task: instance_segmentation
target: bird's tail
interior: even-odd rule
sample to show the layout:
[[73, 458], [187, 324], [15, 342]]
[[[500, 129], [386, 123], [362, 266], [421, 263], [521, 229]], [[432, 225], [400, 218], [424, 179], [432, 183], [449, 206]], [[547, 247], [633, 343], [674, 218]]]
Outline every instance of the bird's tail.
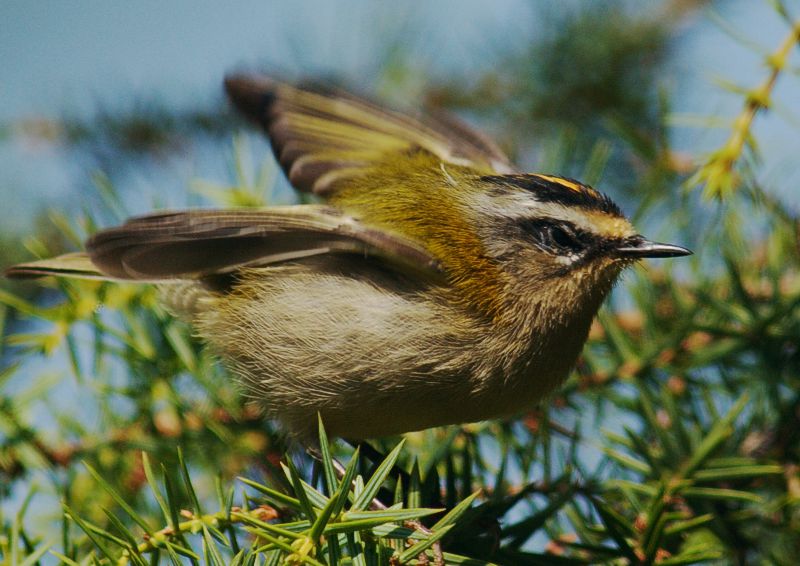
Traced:
[[[23, 263], [12, 266], [5, 270], [5, 275], [10, 278], [19, 279], [30, 279], [47, 276], [52, 276], [105, 281], [132, 282], [106, 275], [99, 271], [86, 253], [80, 252], [61, 255], [54, 258]], [[157, 283], [164, 306], [174, 315], [188, 321], [192, 320], [197, 312], [202, 309], [201, 303], [213, 295], [211, 290], [199, 280], [152, 281]]]
[[45, 276], [57, 276], [75, 278], [101, 280], [118, 280], [99, 271], [86, 253], [78, 252], [65, 254], [57, 257], [14, 265], [6, 269], [5, 275], [10, 278], [20, 279], [35, 278]]

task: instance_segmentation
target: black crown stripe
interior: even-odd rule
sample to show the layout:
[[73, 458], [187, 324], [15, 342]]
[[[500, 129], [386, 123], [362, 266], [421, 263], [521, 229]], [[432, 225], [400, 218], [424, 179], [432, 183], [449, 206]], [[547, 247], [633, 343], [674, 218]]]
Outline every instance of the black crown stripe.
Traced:
[[606, 195], [589, 187], [571, 179], [561, 177], [541, 176], [534, 174], [521, 174], [517, 175], [498, 175], [482, 176], [480, 180], [499, 185], [509, 185], [533, 193], [540, 202], [551, 202], [568, 206], [577, 206], [588, 209], [599, 211], [616, 216], [623, 217], [622, 213], [618, 206]]

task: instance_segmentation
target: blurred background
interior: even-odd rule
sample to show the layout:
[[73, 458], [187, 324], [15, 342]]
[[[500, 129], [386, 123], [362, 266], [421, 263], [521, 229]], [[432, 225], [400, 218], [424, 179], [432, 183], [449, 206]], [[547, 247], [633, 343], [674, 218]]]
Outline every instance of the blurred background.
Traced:
[[[692, 158], [718, 146], [727, 133], [723, 128], [695, 128], [685, 115], [732, 117], [741, 109], [741, 97], [714, 84], [725, 81], [743, 86], [757, 83], [763, 76], [763, 56], [787, 27], [782, 18], [762, 2], [728, 0], [716, 3], [697, 1], [600, 2], [589, 8], [582, 2], [538, 2], [502, 0], [489, 6], [481, 2], [404, 3], [398, 6], [356, 2], [242, 3], [226, 7], [177, 2], [162, 7], [146, 1], [125, 6], [3, 2], [0, 40], [2, 92], [2, 196], [7, 214], [2, 223], [5, 232], [28, 232], [32, 219], [48, 205], [74, 205], [90, 175], [101, 169], [134, 198], [138, 210], [149, 210], [152, 197], [184, 193], [191, 178], [226, 181], [224, 147], [235, 129], [222, 96], [221, 78], [233, 70], [263, 70], [289, 78], [312, 76], [331, 79], [394, 104], [415, 107], [424, 101], [451, 108], [485, 125], [526, 168], [540, 166], [551, 140], [573, 135], [588, 149], [596, 139], [612, 140], [610, 120], [651, 133], [662, 110], [673, 114], [668, 134], [672, 148]], [[792, 161], [797, 149], [797, 131], [779, 112], [800, 96], [797, 80], [784, 80], [777, 86], [773, 101], [777, 109], [756, 123], [767, 173], [776, 194], [791, 200], [799, 178]], [[613, 194], [636, 179], [628, 173], [628, 180], [606, 179], [602, 187]], [[621, 159], [617, 147], [610, 158]], [[263, 147], [253, 152], [261, 160]]]
[[[0, 265], [75, 249], [93, 230], [160, 207], [281, 204], [298, 201], [273, 161], [267, 143], [234, 115], [222, 95], [222, 78], [231, 71], [258, 70], [289, 79], [324, 79], [403, 109], [445, 108], [495, 138], [523, 169], [578, 178], [613, 196], [646, 235], [695, 249], [691, 261], [648, 265], [630, 274], [603, 312], [581, 365], [554, 402], [518, 419], [411, 435], [400, 463], [408, 471], [418, 459], [425, 506], [450, 508], [481, 487], [475, 514], [449, 533], [444, 545], [474, 559], [506, 564], [562, 563], [790, 563], [800, 550], [799, 353], [797, 212], [800, 201], [799, 3], [740, 0], [371, 2], [198, 3], [2, 2], [0, 15]], [[118, 530], [101, 510], [119, 508], [81, 461], [86, 461], [156, 528], [158, 504], [143, 470], [142, 450], [165, 467], [165, 478], [180, 472], [176, 448], [181, 447], [201, 498], [213, 498], [215, 481], [228, 489], [237, 475], [282, 484], [274, 465], [286, 448], [279, 435], [244, 402], [186, 328], [157, 309], [151, 289], [52, 282], [42, 285], [3, 284], [0, 397], [0, 564], [41, 554], [47, 564], [68, 558], [80, 562], [96, 547], [79, 521], [63, 519], [61, 503], [98, 528]], [[661, 509], [653, 502], [666, 493], [673, 497]], [[295, 454], [302, 471], [312, 467], [302, 454]], [[175, 500], [192, 499], [184, 485]], [[134, 539], [143, 536], [128, 516]]]

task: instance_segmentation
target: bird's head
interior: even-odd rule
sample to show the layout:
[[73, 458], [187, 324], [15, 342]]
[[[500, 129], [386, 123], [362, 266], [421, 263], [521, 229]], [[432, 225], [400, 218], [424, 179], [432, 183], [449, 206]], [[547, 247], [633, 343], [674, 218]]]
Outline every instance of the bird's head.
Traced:
[[614, 202], [604, 194], [571, 179], [539, 174], [485, 176], [480, 178], [481, 190], [475, 221], [480, 224], [486, 251], [508, 275], [511, 301], [521, 296], [537, 297], [570, 310], [588, 300], [595, 305], [605, 296], [624, 267], [644, 258], [661, 258], [688, 255], [690, 251], [680, 246], [653, 242], [640, 235]]

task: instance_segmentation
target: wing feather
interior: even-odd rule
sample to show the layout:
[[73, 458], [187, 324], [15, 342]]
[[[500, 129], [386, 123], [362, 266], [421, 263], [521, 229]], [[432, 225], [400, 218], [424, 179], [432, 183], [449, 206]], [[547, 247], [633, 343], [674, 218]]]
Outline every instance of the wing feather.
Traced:
[[366, 226], [337, 210], [319, 205], [299, 205], [258, 210], [197, 210], [159, 213], [131, 219], [121, 226], [100, 231], [86, 242], [87, 252], [62, 255], [55, 258], [16, 265], [6, 270], [6, 276], [14, 278], [36, 277], [48, 275], [109, 280], [134, 280], [154, 282], [176, 279], [191, 279], [232, 272], [240, 268], [262, 266], [328, 253], [360, 254], [367, 260], [374, 257], [433, 281], [441, 276], [438, 263], [425, 249], [413, 242], [388, 232]]
[[353, 253], [374, 257], [433, 276], [439, 271], [434, 258], [420, 246], [406, 239], [364, 225], [337, 210], [317, 205], [299, 205], [258, 210], [199, 210], [161, 213], [133, 219], [119, 227], [101, 231], [87, 242], [88, 255], [101, 272], [122, 279], [146, 279], [195, 278], [232, 271], [247, 266], [261, 266], [327, 253]]
[[392, 155], [422, 149], [436, 156], [441, 161], [469, 167], [483, 174], [502, 174], [516, 171], [509, 160], [494, 143], [454, 118], [441, 114], [420, 120], [381, 107], [343, 92], [329, 89], [294, 87], [263, 76], [238, 75], [227, 78], [225, 84], [228, 95], [239, 110], [250, 119], [262, 126], [268, 135], [277, 158], [292, 184], [299, 190], [325, 195], [335, 189], [338, 182], [352, 176], [369, 174], [371, 165], [384, 160]]

